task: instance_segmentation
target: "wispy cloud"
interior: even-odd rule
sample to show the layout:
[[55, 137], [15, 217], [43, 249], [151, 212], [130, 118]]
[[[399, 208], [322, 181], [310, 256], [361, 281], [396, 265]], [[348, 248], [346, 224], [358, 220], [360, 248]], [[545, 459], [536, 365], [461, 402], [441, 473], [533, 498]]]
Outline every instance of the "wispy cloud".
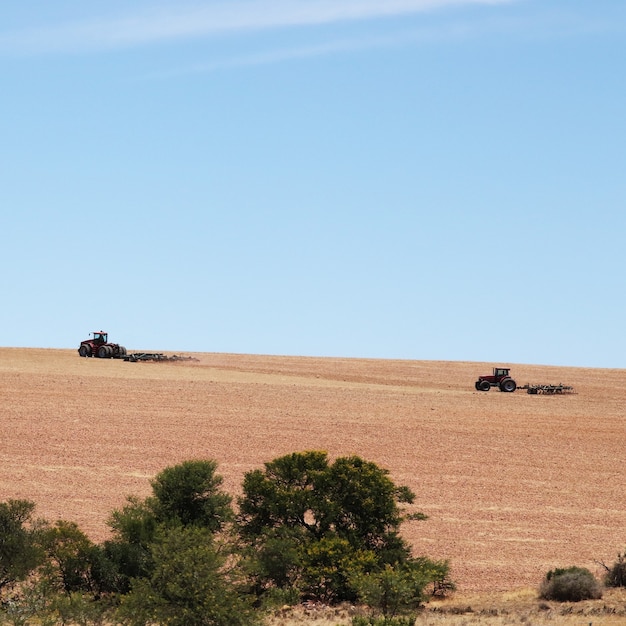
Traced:
[[349, 53], [379, 48], [395, 48], [418, 43], [429, 43], [456, 40], [485, 32], [481, 29], [464, 23], [456, 23], [443, 28], [426, 28], [394, 33], [388, 36], [374, 36], [346, 39], [336, 39], [322, 43], [255, 52], [250, 54], [230, 56], [167, 70], [158, 70], [145, 77], [151, 79], [160, 79], [192, 74], [208, 73], [227, 69], [258, 66], [279, 63], [294, 60], [312, 58], [344, 53]]
[[500, 5], [512, 3], [517, 0], [235, 0], [223, 1], [188, 5], [179, 3], [150, 9], [139, 13], [71, 22], [0, 34], [0, 49], [5, 52], [30, 53], [68, 52], [122, 48], [189, 38], [197, 38], [222, 34], [324, 24], [399, 16], [463, 5]]

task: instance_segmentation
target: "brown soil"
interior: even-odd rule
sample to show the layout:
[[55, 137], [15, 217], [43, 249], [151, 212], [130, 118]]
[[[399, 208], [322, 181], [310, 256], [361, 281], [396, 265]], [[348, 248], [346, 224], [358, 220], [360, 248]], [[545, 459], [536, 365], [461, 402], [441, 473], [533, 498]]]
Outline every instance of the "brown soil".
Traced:
[[244, 473], [288, 452], [316, 449], [328, 451], [331, 457], [356, 454], [388, 468], [395, 483], [408, 485], [418, 496], [414, 510], [428, 514], [429, 520], [407, 522], [402, 529], [417, 554], [450, 560], [453, 578], [465, 593], [504, 591], [537, 586], [547, 569], [577, 564], [598, 571], [597, 561], [611, 563], [626, 544], [626, 494], [624, 490], [626, 451], [626, 371], [517, 365], [511, 371], [518, 382], [562, 383], [574, 386], [578, 394], [549, 396], [474, 391], [476, 375], [490, 372], [492, 364], [197, 354], [198, 362], [142, 363], [80, 358], [75, 350], [0, 349], [0, 501], [19, 497], [35, 501], [40, 517], [75, 521], [96, 542], [108, 537], [107, 517], [131, 495], [143, 497], [150, 493], [150, 480], [163, 468], [194, 457], [216, 459], [227, 490], [236, 496]]

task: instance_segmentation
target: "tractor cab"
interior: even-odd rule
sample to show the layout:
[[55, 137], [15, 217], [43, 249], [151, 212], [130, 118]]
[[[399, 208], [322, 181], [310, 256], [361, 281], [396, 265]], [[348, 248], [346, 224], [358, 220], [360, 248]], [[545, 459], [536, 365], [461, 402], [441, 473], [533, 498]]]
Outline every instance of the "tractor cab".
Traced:
[[101, 344], [106, 344], [108, 341], [108, 333], [101, 331], [96, 331], [90, 334], [94, 335], [93, 336], [93, 340], [96, 344], [100, 345]]
[[488, 391], [492, 387], [499, 387], [500, 391], [509, 392], [514, 392], [517, 386], [515, 381], [509, 376], [510, 368], [498, 367], [493, 367], [493, 375], [479, 376], [475, 384], [476, 391]]

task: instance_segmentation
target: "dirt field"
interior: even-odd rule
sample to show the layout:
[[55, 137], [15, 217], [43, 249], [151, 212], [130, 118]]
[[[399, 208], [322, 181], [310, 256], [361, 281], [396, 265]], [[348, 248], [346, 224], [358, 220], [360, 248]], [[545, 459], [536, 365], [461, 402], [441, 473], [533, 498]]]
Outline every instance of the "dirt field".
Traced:
[[477, 374], [490, 372], [493, 364], [277, 357], [195, 353], [198, 362], [140, 363], [80, 358], [75, 350], [0, 349], [0, 499], [25, 498], [34, 501], [41, 518], [74, 520], [96, 541], [106, 538], [108, 513], [123, 505], [127, 495], [148, 496], [151, 478], [163, 468], [191, 458], [215, 458], [227, 490], [236, 496], [244, 473], [288, 452], [322, 448], [333, 457], [356, 454], [390, 469], [392, 480], [410, 486], [418, 496], [414, 509], [430, 515], [428, 521], [407, 523], [402, 530], [417, 554], [449, 559], [459, 590], [465, 593], [507, 591], [537, 586], [545, 571], [558, 566], [581, 565], [597, 571], [596, 561], [611, 563], [626, 546], [626, 371], [516, 365], [511, 371], [518, 382], [564, 383], [575, 386], [577, 395], [533, 396], [526, 393], [475, 392], [473, 384]]

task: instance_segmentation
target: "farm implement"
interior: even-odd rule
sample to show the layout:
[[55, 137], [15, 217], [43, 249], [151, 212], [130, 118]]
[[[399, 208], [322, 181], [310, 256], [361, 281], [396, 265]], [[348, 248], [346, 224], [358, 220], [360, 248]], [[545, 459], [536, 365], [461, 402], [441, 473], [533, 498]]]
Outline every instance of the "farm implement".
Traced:
[[199, 360], [193, 357], [188, 357], [176, 355], [165, 355], [161, 353], [132, 353], [130, 354], [126, 354], [123, 358], [124, 361], [132, 362], [145, 361], [196, 361]]
[[572, 386], [564, 385], [560, 384], [556, 385], [546, 384], [526, 384], [517, 388], [520, 389], [526, 389], [528, 394], [536, 395], [539, 394], [572, 394], [576, 393]]
[[162, 353], [149, 353], [145, 352], [135, 353], [129, 353], [125, 347], [108, 341], [108, 333], [101, 331], [90, 333], [93, 336], [81, 342], [78, 352], [81, 357], [91, 357], [113, 359], [122, 359], [129, 362], [150, 361], [187, 361], [198, 360], [193, 357], [187, 357], [175, 355], [169, 356]]
[[484, 392], [488, 391], [493, 387], [498, 387], [501, 392], [513, 392], [517, 389], [526, 390], [528, 394], [534, 395], [543, 394], [571, 394], [576, 393], [573, 387], [561, 384], [556, 385], [550, 384], [527, 384], [522, 386], [518, 386], [515, 380], [510, 377], [510, 368], [494, 367], [493, 374], [479, 376], [475, 384], [475, 390]]

